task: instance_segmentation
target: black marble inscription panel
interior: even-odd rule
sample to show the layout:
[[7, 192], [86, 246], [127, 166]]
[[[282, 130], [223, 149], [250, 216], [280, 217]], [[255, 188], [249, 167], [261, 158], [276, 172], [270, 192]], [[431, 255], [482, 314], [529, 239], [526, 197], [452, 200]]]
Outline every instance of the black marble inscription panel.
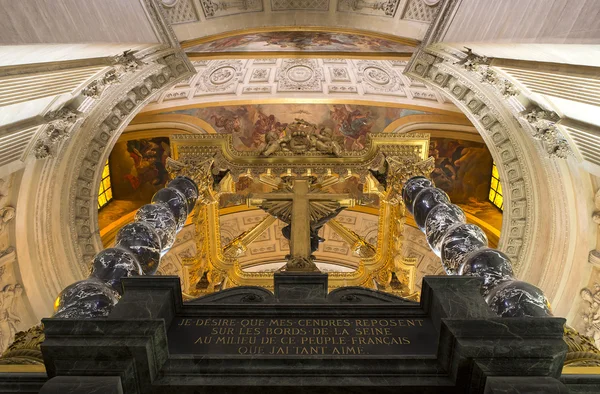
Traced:
[[169, 350], [171, 354], [263, 356], [371, 356], [435, 356], [438, 343], [438, 335], [430, 318], [300, 318], [296, 317], [288, 318], [275, 317], [271, 318], [227, 318], [181, 317], [175, 318], [168, 331]]

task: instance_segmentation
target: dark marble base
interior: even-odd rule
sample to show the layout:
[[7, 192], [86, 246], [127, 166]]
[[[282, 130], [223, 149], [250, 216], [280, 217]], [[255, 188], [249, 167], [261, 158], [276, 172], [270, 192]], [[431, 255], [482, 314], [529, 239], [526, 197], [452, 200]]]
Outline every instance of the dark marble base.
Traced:
[[488, 377], [486, 384], [484, 394], [568, 394], [569, 392], [566, 386], [556, 379], [549, 377]]
[[596, 394], [600, 393], [600, 375], [576, 375], [571, 374], [567, 375], [562, 375], [560, 379], [562, 383], [568, 387], [570, 394]]
[[120, 378], [113, 376], [59, 376], [51, 379], [40, 390], [39, 394], [123, 394], [123, 391]]
[[[559, 378], [567, 347], [562, 338], [564, 319], [551, 317], [539, 318], [499, 318], [495, 317], [479, 293], [481, 279], [470, 277], [426, 277], [423, 282], [421, 302], [416, 303], [386, 294], [361, 288], [343, 288], [326, 295], [327, 275], [282, 273], [275, 277], [275, 296], [263, 289], [239, 287], [184, 304], [181, 299], [180, 280], [176, 277], [136, 277], [124, 279], [124, 295], [107, 319], [70, 320], [64, 319], [44, 319], [46, 341], [41, 345], [48, 376], [118, 376], [126, 394], [156, 394], [241, 393], [245, 394], [437, 393], [525, 393], [516, 383], [537, 389], [542, 386], [545, 393], [563, 393]], [[421, 320], [432, 329], [415, 329], [415, 344], [433, 343], [432, 348], [421, 353], [419, 346], [395, 348], [365, 356], [360, 353], [326, 353], [304, 356], [299, 353], [240, 353], [237, 345], [231, 350], [213, 347], [211, 351], [195, 347], [197, 342], [175, 335], [174, 327], [185, 325], [217, 325], [226, 331], [228, 327], [249, 319], [289, 322], [305, 319], [313, 321], [361, 320], [363, 326], [379, 319]], [[189, 347], [191, 351], [175, 352], [169, 342], [176, 340]], [[197, 323], [225, 319], [236, 323]], [[519, 377], [519, 381], [509, 381], [497, 377]], [[311, 334], [296, 334], [297, 342]]]
[[274, 274], [275, 297], [281, 302], [318, 302], [325, 301], [328, 290], [328, 275], [323, 273], [308, 273], [282, 272]]
[[48, 379], [46, 373], [15, 372], [2, 372], [0, 375], [0, 393], [12, 393], [35, 394], [39, 393], [42, 387]]

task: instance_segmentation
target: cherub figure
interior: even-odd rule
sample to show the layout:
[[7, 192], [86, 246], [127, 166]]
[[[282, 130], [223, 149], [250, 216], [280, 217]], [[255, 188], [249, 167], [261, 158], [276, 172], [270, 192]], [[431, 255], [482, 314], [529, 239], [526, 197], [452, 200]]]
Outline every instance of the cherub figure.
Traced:
[[279, 134], [276, 130], [271, 130], [266, 133], [265, 138], [266, 147], [260, 152], [265, 156], [269, 156], [281, 150], [281, 146], [280, 141]]
[[325, 127], [321, 127], [319, 131], [314, 134], [314, 143], [317, 150], [323, 153], [332, 154], [336, 156], [341, 156], [342, 152], [341, 146], [334, 140], [333, 136], [333, 132], [331, 128]]
[[1, 208], [0, 209], [0, 233], [1, 233], [8, 227], [8, 223], [14, 219], [15, 215], [15, 208], [8, 206], [7, 207]]
[[16, 325], [20, 322], [20, 318], [14, 313], [14, 307], [15, 299], [19, 297], [22, 294], [23, 290], [22, 286], [18, 284], [14, 284], [10, 285], [6, 285], [0, 293], [0, 351], [4, 351], [10, 344], [14, 340], [14, 336], [17, 331]]

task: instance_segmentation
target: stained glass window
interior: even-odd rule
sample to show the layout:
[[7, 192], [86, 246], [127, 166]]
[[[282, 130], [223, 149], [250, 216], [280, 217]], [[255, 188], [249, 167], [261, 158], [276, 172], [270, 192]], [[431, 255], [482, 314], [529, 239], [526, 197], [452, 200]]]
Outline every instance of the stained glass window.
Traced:
[[503, 210], [503, 201], [502, 186], [500, 180], [500, 178], [496, 164], [493, 164], [491, 182], [489, 196], [489, 200], [497, 207], [501, 210]]
[[100, 183], [98, 194], [98, 209], [100, 209], [113, 199], [112, 192], [110, 174], [109, 164], [108, 160], [107, 160], [103, 169], [101, 182]]

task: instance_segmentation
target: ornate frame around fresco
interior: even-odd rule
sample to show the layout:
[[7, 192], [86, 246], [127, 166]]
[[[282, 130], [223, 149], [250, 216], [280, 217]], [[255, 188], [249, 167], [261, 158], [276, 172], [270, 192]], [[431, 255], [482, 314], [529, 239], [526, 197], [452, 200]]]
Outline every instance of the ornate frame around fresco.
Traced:
[[[277, 173], [290, 169], [296, 173], [310, 168], [316, 175], [332, 169], [341, 174], [347, 166], [367, 184], [370, 192], [380, 195], [378, 241], [374, 255], [362, 258], [356, 270], [350, 273], [329, 273], [329, 289], [345, 286], [359, 286], [382, 289], [405, 297], [418, 298], [415, 287], [416, 259], [399, 257], [402, 244], [402, 229], [404, 221], [404, 206], [396, 197], [397, 190], [401, 189], [400, 182], [416, 175], [428, 175], [433, 168], [432, 161], [428, 160], [429, 136], [420, 134], [370, 134], [368, 147], [358, 153], [346, 153], [347, 157], [262, 157], [258, 153], [238, 152], [233, 149], [230, 135], [171, 135], [172, 158], [183, 168], [175, 173], [189, 176], [202, 184], [204, 176], [199, 176], [201, 164], [209, 162], [214, 169], [228, 168], [234, 181], [244, 173], [256, 177], [270, 169]], [[184, 273], [191, 276], [189, 283], [195, 284], [203, 280], [206, 285], [203, 289], [188, 287], [185, 296], [192, 298], [215, 291], [215, 285], [227, 280], [228, 287], [250, 285], [273, 289], [273, 272], [247, 272], [242, 269], [237, 259], [224, 253], [220, 240], [218, 191], [211, 191], [212, 198], [197, 204], [194, 217], [196, 228], [196, 256], [183, 261]], [[388, 184], [385, 190], [369, 174], [368, 170], [381, 160], [381, 154], [397, 160], [402, 166], [388, 171]], [[400, 289], [390, 288], [393, 273], [401, 283]], [[210, 185], [201, 185], [201, 189], [211, 189]]]
[[[412, 39], [357, 29], [313, 26], [281, 26], [279, 27], [260, 27], [236, 30], [212, 35], [196, 39], [185, 41], [181, 43], [183, 49], [229, 37], [258, 33], [287, 32], [311, 32], [342, 33], [388, 40], [400, 44], [417, 48], [419, 41]], [[349, 59], [378, 59], [382, 60], [395, 59], [409, 59], [412, 53], [346, 52], [327, 52], [329, 51], [304, 53], [293, 51], [280, 51], [258, 52], [251, 51], [242, 53], [233, 51], [234, 52], [203, 53], [189, 52], [188, 55], [191, 60], [202, 59], [227, 59], [266, 58], [336, 58], [343, 57]]]

